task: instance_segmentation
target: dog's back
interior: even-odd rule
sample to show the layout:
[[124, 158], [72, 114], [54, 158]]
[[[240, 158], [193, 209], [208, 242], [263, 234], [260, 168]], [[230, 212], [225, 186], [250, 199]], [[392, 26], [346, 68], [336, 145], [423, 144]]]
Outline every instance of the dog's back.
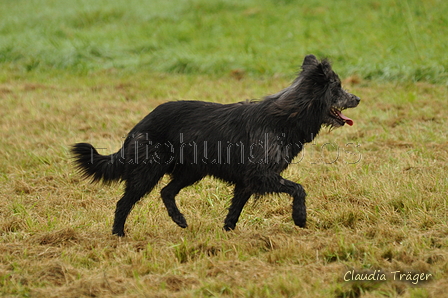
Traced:
[[[124, 163], [129, 165], [129, 171], [137, 163], [166, 165], [167, 174], [175, 171], [198, 172], [204, 175], [210, 175], [231, 183], [243, 182], [247, 168], [253, 165], [267, 163], [268, 146], [273, 146], [280, 141], [272, 138], [277, 133], [272, 121], [268, 120], [264, 105], [260, 103], [244, 104], [239, 103], [227, 105], [196, 101], [177, 101], [163, 104], [159, 106], [132, 129], [128, 136], [129, 140], [124, 146], [125, 156]], [[286, 168], [286, 162], [281, 166]], [[124, 180], [128, 179], [125, 174]]]

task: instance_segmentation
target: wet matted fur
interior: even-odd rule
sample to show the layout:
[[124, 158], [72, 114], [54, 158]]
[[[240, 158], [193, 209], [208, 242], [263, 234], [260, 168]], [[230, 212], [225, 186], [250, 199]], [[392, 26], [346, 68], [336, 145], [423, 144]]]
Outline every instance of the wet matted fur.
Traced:
[[302, 149], [304, 144], [312, 141], [323, 126], [339, 127], [345, 124], [352, 125], [353, 121], [341, 113], [343, 109], [356, 107], [361, 99], [342, 89], [340, 80], [327, 60], [318, 61], [315, 56], [309, 55], [304, 58], [301, 72], [290, 86], [273, 95], [267, 96], [261, 100], [228, 104], [223, 104], [195, 101], [180, 101], [164, 103], [153, 110], [130, 131], [121, 149], [117, 152], [108, 156], [100, 155], [92, 145], [85, 143], [75, 144], [71, 150], [78, 168], [85, 177], [92, 177], [93, 181], [125, 181], [125, 192], [116, 205], [113, 234], [124, 236], [125, 222], [134, 204], [152, 189], [165, 174], [170, 174], [171, 180], [161, 191], [161, 197], [172, 220], [184, 229], [188, 224], [176, 205], [175, 197], [182, 188], [193, 184], [206, 176], [212, 176], [234, 185], [234, 194], [228, 214], [224, 222], [224, 230], [234, 229], [244, 205], [252, 195], [262, 195], [270, 193], [285, 193], [293, 197], [292, 217], [296, 226], [305, 227], [306, 220], [305, 192], [301, 184], [282, 178], [281, 174]]

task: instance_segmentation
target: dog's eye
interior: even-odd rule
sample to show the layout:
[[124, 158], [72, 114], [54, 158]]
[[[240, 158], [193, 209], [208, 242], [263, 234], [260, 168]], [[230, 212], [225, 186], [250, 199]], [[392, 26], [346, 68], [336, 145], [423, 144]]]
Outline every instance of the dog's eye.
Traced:
[[335, 85], [332, 89], [332, 91], [334, 95], [338, 95], [342, 89], [340, 85]]
[[332, 88], [335, 89], [342, 89], [341, 83], [340, 81], [336, 81], [332, 83]]

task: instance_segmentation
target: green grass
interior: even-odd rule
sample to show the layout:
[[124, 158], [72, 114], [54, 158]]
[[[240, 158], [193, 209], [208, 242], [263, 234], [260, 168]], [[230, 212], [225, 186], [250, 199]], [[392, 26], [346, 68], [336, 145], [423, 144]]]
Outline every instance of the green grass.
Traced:
[[[447, 85], [446, 31], [448, 7], [447, 1], [283, 1], [42, 1], [3, 1], [0, 5], [0, 247], [0, 296], [11, 297], [339, 297], [444, 297], [448, 283], [448, 220]], [[158, 193], [167, 182], [167, 178], [132, 211], [127, 224], [127, 237], [119, 239], [110, 235], [115, 204], [122, 192], [122, 186], [91, 185], [80, 178], [73, 168], [68, 150], [74, 142], [90, 142], [106, 153], [117, 151], [129, 129], [156, 106], [169, 100], [193, 99], [229, 103], [274, 93], [290, 83], [304, 56], [309, 53], [331, 58], [347, 89], [363, 98], [359, 107], [345, 113], [355, 121], [355, 125], [320, 134], [314, 143], [306, 146], [303, 155], [285, 171], [284, 176], [303, 185], [307, 191], [308, 227], [303, 230], [294, 226], [291, 217], [291, 199], [287, 196], [268, 196], [248, 203], [234, 232], [226, 233], [221, 228], [232, 193], [231, 186], [209, 178], [183, 190], [176, 199], [190, 226], [186, 229], [179, 229], [167, 215]], [[415, 285], [389, 279], [384, 282], [344, 282], [344, 273], [353, 269], [359, 272], [425, 272], [434, 275], [431, 281]]]
[[2, 3], [0, 13], [0, 62], [8, 67], [25, 71], [46, 71], [50, 69], [59, 69], [84, 73], [97, 70], [114, 68], [129, 71], [140, 70], [173, 73], [194, 73], [225, 75], [236, 70], [257, 76], [261, 75], [288, 74], [296, 71], [304, 55], [310, 53], [330, 58], [339, 65], [339, 71], [344, 77], [355, 75], [368, 79], [426, 81], [446, 84], [448, 80], [446, 73], [448, 67], [446, 30], [448, 5], [446, 1], [387, 0], [381, 1], [266, 1], [109, 1], [36, 1]]

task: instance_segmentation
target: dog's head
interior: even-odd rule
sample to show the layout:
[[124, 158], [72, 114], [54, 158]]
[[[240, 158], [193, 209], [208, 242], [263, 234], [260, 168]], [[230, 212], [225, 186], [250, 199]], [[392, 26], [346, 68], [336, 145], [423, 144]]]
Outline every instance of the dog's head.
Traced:
[[360, 103], [360, 98], [344, 90], [341, 86], [341, 82], [337, 74], [332, 70], [331, 65], [327, 60], [318, 61], [314, 55], [309, 55], [305, 57], [302, 66], [303, 70], [301, 74], [301, 78], [308, 80], [308, 84], [305, 84], [314, 90], [311, 90], [321, 102], [324, 114], [322, 118], [322, 124], [332, 127], [338, 127], [343, 126], [346, 122], [349, 126], [353, 125], [353, 120], [349, 118], [342, 113], [342, 110], [355, 107]]

